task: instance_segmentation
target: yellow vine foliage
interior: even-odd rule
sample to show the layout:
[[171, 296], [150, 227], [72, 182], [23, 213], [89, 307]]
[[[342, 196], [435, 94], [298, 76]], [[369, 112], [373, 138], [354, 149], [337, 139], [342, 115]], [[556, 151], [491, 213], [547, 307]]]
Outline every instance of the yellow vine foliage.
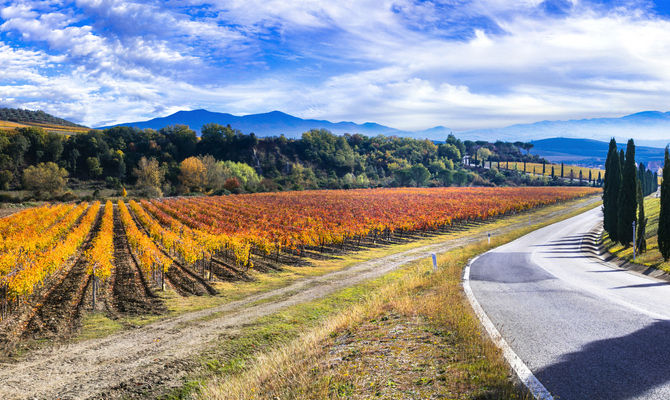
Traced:
[[117, 203], [121, 220], [124, 226], [127, 238], [131, 248], [137, 258], [141, 268], [145, 274], [149, 274], [158, 267], [165, 273], [172, 264], [172, 260], [161, 252], [151, 238], [139, 230], [134, 221], [125, 203], [119, 200]]
[[76, 210], [87, 210], [77, 225], [72, 229], [73, 220], [65, 218], [55, 227], [50, 228], [50, 231], [67, 232], [65, 238], [55, 237], [51, 247], [41, 252], [28, 252], [21, 254], [21, 258], [16, 268], [10, 274], [3, 276], [3, 281], [7, 286], [10, 299], [31, 294], [36, 286], [51, 274], [63, 267], [70, 258], [74, 256], [90, 232], [100, 209], [100, 203], [96, 202], [90, 208], [86, 202], [79, 205]]
[[113, 226], [113, 206], [112, 202], [108, 200], [105, 204], [104, 212], [102, 218], [100, 229], [93, 241], [91, 248], [89, 248], [85, 255], [88, 261], [88, 266], [87, 271], [89, 275], [94, 275], [103, 280], [107, 279], [111, 274], [113, 268], [114, 250], [114, 246], [113, 241], [114, 237]]

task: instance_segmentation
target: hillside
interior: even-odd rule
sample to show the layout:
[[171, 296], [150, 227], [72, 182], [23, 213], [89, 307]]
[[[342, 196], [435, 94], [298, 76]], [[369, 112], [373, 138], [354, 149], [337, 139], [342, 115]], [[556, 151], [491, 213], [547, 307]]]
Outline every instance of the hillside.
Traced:
[[40, 110], [35, 111], [22, 109], [6, 108], [0, 108], [0, 120], [29, 124], [52, 125], [85, 128], [84, 126], [76, 124], [65, 119], [59, 118]]
[[[560, 137], [554, 138], [530, 141], [534, 146], [530, 152], [553, 162], [560, 162], [573, 163], [586, 166], [600, 167], [604, 166], [609, 144], [607, 142], [588, 139], [580, 139]], [[651, 168], [657, 168], [662, 165], [664, 154], [664, 148], [641, 146], [636, 146], [636, 160], [643, 163]], [[618, 142], [619, 149], [625, 149], [626, 142]]]
[[27, 127], [39, 127], [44, 129], [49, 132], [67, 134], [75, 134], [88, 132], [89, 128], [74, 123], [61, 118], [56, 117], [40, 110], [36, 111], [8, 108], [0, 108], [0, 130], [12, 130], [16, 128]]
[[[267, 113], [238, 116], [226, 113], [213, 112], [202, 109], [190, 111], [180, 111], [165, 117], [156, 118], [146, 121], [124, 123], [113, 126], [128, 126], [143, 129], [149, 128], [157, 130], [169, 125], [187, 125], [192, 129], [199, 133], [202, 126], [208, 123], [215, 123], [223, 125], [228, 125], [245, 133], [253, 133], [261, 137], [285, 135], [290, 138], [299, 138], [303, 133], [312, 129], [326, 129], [336, 134], [353, 133], [359, 133], [373, 136], [378, 134], [393, 135], [402, 135], [407, 133], [399, 130], [374, 123], [358, 124], [346, 121], [334, 123], [326, 120], [303, 119], [278, 111], [274, 111]], [[110, 126], [98, 128], [104, 129]]]
[[481, 129], [456, 132], [444, 126], [438, 126], [428, 129], [413, 131], [402, 130], [371, 122], [360, 124], [346, 121], [338, 122], [299, 118], [279, 111], [241, 116], [204, 110], [204, 109], [189, 111], [180, 111], [165, 117], [154, 118], [146, 121], [140, 121], [117, 124], [98, 128], [103, 129], [113, 126], [128, 126], [142, 128], [160, 129], [166, 126], [179, 124], [188, 126], [198, 133], [205, 123], [217, 123], [223, 125], [229, 125], [246, 133], [252, 132], [261, 137], [285, 135], [290, 138], [298, 138], [302, 133], [311, 129], [326, 129], [336, 134], [358, 133], [370, 136], [382, 135], [391, 136], [399, 136], [438, 141], [443, 141], [451, 132], [463, 140], [508, 141], [526, 141], [558, 137], [565, 138], [582, 139], [586, 138], [596, 141], [608, 141], [611, 136], [622, 142], [632, 136], [636, 138], [637, 144], [663, 148], [668, 142], [666, 132], [670, 131], [670, 112], [646, 111], [617, 118], [598, 118], [562, 121], [544, 121], [527, 124], [520, 124], [499, 128]]

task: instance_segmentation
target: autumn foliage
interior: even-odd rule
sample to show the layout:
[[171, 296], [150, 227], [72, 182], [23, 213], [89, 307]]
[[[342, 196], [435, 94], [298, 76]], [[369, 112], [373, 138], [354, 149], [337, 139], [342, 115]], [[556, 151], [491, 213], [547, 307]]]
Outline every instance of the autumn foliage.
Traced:
[[[77, 257], [84, 257], [89, 266], [88, 272], [104, 280], [114, 272], [114, 220], [116, 212], [133, 257], [145, 275], [167, 272], [177, 260], [187, 266], [217, 257], [245, 268], [251, 268], [256, 257], [274, 257], [283, 252], [302, 256], [306, 250], [318, 251], [327, 246], [334, 246], [419, 232], [437, 232], [457, 223], [484, 220], [594, 193], [600, 190], [586, 187], [510, 187], [506, 188], [409, 188], [315, 191], [267, 193], [206, 197], [171, 198], [124, 202], [106, 203], [103, 210], [99, 202], [92, 203], [47, 205], [23, 211], [0, 220], [0, 298], [5, 302], [29, 295], [52, 274], [65, 267]], [[86, 251], [80, 251], [88, 237], [90, 241]]]

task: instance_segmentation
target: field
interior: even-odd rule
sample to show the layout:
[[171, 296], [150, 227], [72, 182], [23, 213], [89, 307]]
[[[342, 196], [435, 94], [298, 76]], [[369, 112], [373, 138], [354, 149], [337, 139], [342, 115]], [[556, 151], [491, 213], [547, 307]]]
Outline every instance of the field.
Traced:
[[[543, 163], [537, 163], [509, 162], [500, 162], [500, 168], [505, 169], [517, 170], [536, 175], [551, 176], [553, 167], [555, 176], [561, 177], [561, 164], [545, 164], [543, 169]], [[604, 178], [605, 170], [594, 168], [588, 168], [564, 164], [563, 171], [563, 178], [573, 178], [578, 181], [581, 172], [583, 180], [588, 180], [590, 174], [592, 180], [596, 180], [600, 175], [600, 178]], [[493, 162], [493, 166], [497, 166], [497, 162]]]
[[0, 131], [11, 131], [16, 128], [27, 127], [39, 127], [49, 132], [67, 134], [73, 134], [86, 133], [91, 129], [84, 127], [64, 126], [51, 124], [37, 123], [27, 123], [29, 122], [21, 123], [16, 122], [0, 120]]
[[164, 290], [179, 297], [217, 295], [216, 282], [249, 282], [251, 269], [263, 272], [277, 271], [286, 265], [309, 265], [309, 260], [328, 258], [336, 254], [387, 244], [402, 243], [422, 237], [458, 229], [462, 226], [593, 193], [592, 188], [437, 188], [433, 189], [386, 189], [290, 192], [214, 197], [195, 197], [119, 202], [46, 205], [22, 211], [0, 220], [1, 253], [0, 258], [0, 340], [8, 344], [21, 339], [69, 336], [78, 329], [84, 310], [91, 307], [114, 318], [125, 315], [157, 315], [167, 311], [166, 297], [158, 294]]

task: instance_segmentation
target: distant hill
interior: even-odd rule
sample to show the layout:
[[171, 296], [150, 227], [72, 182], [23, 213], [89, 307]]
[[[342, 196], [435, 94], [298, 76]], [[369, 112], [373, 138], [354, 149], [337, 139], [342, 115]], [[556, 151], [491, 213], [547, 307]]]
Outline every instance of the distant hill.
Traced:
[[[637, 144], [655, 147], [664, 147], [670, 140], [670, 112], [646, 111], [618, 118], [599, 118], [563, 121], [544, 121], [528, 124], [521, 124], [500, 128], [461, 131], [453, 133], [462, 140], [511, 141], [529, 141], [556, 137], [582, 139], [586, 138], [604, 142], [613, 137], [622, 142], [632, 137], [645, 139], [636, 141]], [[370, 122], [359, 124], [352, 122], [331, 122], [326, 120], [302, 119], [279, 111], [241, 116], [224, 113], [212, 112], [202, 109], [190, 111], [180, 111], [165, 117], [156, 118], [146, 121], [129, 122], [116, 125], [144, 128], [160, 129], [168, 125], [183, 124], [198, 132], [205, 123], [214, 123], [229, 125], [246, 133], [254, 133], [259, 137], [283, 135], [294, 138], [311, 129], [325, 128], [336, 134], [357, 133], [372, 136], [381, 134], [442, 141], [453, 131], [447, 127], [440, 126], [418, 131], [406, 131]], [[98, 129], [104, 129], [112, 126], [106, 126]]]
[[[285, 135], [286, 137], [297, 138], [303, 133], [311, 129], [327, 129], [336, 134], [353, 133], [359, 133], [367, 135], [405, 135], [409, 133], [374, 123], [357, 124], [352, 122], [339, 122], [335, 123], [324, 120], [303, 119], [278, 111], [274, 111], [267, 113], [238, 116], [226, 113], [211, 112], [201, 109], [190, 111], [180, 111], [165, 117], [156, 118], [146, 121], [132, 122], [115, 125], [136, 127], [142, 129], [160, 129], [166, 126], [178, 124], [187, 125], [198, 133], [204, 124], [213, 123], [228, 125], [245, 133], [254, 133], [259, 137]], [[98, 128], [103, 129], [111, 126]]]
[[[586, 139], [562, 138], [551, 138], [546, 139], [531, 141], [534, 146], [531, 151], [532, 154], [536, 154], [552, 162], [563, 162], [595, 167], [603, 167], [606, 159], [609, 146], [609, 142]], [[657, 168], [662, 165], [664, 156], [664, 149], [655, 147], [639, 146], [636, 145], [636, 160], [643, 163], [651, 168]], [[627, 142], [617, 142], [619, 149], [625, 149]]]
[[645, 111], [618, 118], [599, 118], [563, 121], [545, 121], [528, 124], [514, 125], [502, 128], [472, 130], [458, 133], [459, 137], [472, 140], [479, 139], [483, 140], [524, 141], [555, 137], [570, 138], [586, 138], [609, 142], [610, 137], [615, 137], [619, 141], [626, 140], [631, 137], [636, 138], [644, 137], [644, 140], [636, 140], [636, 143], [663, 148], [670, 140], [670, 112]]
[[22, 109], [8, 108], [0, 108], [0, 120], [15, 122], [19, 123], [34, 124], [55, 125], [67, 127], [74, 127], [85, 128], [85, 127], [52, 115], [40, 110], [35, 111]]

